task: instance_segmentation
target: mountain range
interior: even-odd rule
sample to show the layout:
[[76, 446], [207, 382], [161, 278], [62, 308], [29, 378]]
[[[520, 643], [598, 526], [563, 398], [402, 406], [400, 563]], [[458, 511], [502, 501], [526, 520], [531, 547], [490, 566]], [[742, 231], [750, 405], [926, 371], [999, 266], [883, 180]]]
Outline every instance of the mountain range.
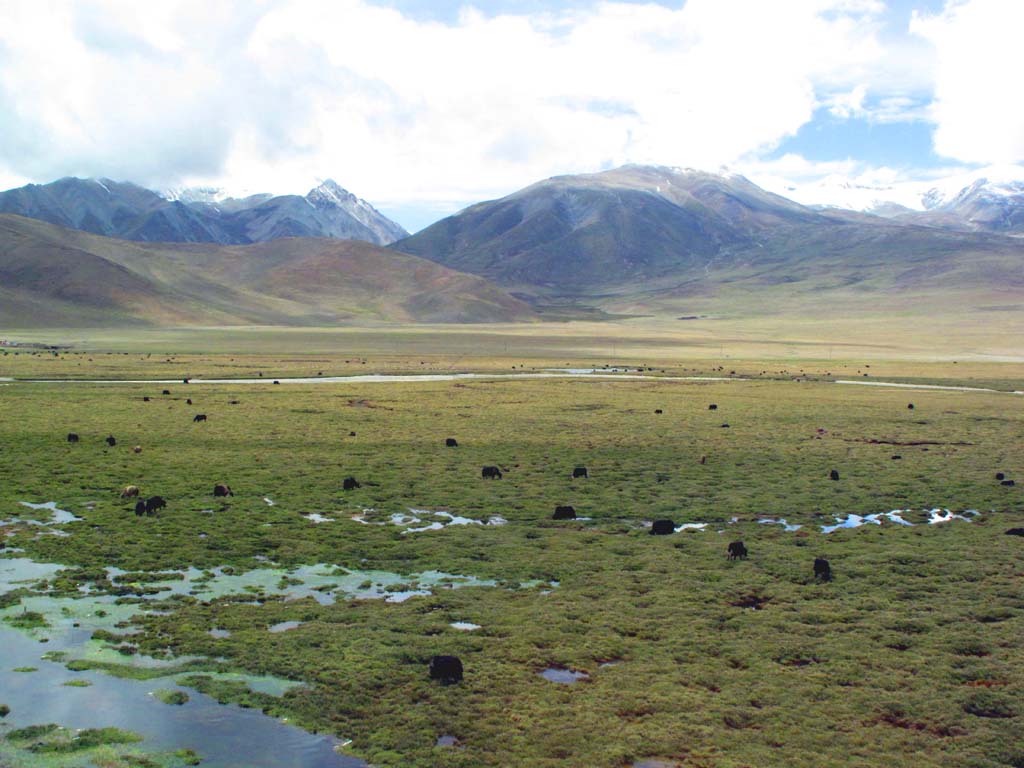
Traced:
[[433, 262], [358, 241], [321, 238], [286, 238], [246, 246], [205, 244], [143, 243], [108, 238], [15, 215], [0, 214], [0, 328], [132, 325], [326, 325], [357, 322], [508, 322], [534, 319], [534, 310], [482, 278], [453, 271]]
[[[329, 324], [362, 322], [506, 322], [552, 317], [594, 317], [593, 313], [739, 316], [784, 314], [809, 319], [864, 312], [1020, 311], [1024, 306], [1024, 237], [1014, 236], [1022, 208], [1014, 187], [983, 181], [935, 201], [929, 210], [890, 209], [885, 216], [853, 210], [807, 206], [762, 189], [741, 175], [655, 166], [627, 166], [605, 172], [549, 178], [498, 200], [477, 203], [385, 248], [341, 236], [343, 229], [318, 230], [329, 237], [288, 237], [311, 226], [327, 227], [319, 211], [353, 210], [373, 222], [372, 208], [330, 183], [305, 196], [227, 198], [216, 190], [184, 190], [162, 196], [133, 185], [74, 180], [11, 191], [23, 195], [42, 191], [63, 202], [61, 227], [17, 215], [0, 216], [0, 326], [139, 323], [164, 324]], [[194, 235], [191, 242], [134, 242], [107, 236], [109, 229], [136, 232], [127, 222], [143, 223], [148, 237], [158, 238], [162, 221], [177, 235]], [[214, 235], [209, 222], [234, 221], [254, 244], [195, 242]], [[53, 208], [32, 209], [56, 216]]]
[[922, 182], [904, 182], [885, 185], [862, 184], [839, 177], [830, 177], [813, 185], [788, 188], [793, 197], [813, 207], [827, 209], [846, 209], [869, 213], [910, 223], [967, 231], [984, 231], [1024, 236], [1024, 168], [1012, 166], [1007, 168], [991, 168], [964, 175], [957, 175], [938, 180]]
[[0, 213], [11, 213], [95, 234], [135, 241], [234, 244], [248, 244], [288, 237], [326, 237], [360, 240], [379, 245], [386, 245], [409, 234], [402, 228], [368, 204], [329, 179], [304, 196], [259, 194], [239, 199], [219, 195], [216, 190], [185, 190], [161, 194], [130, 183], [101, 179], [65, 178], [45, 185], [30, 185], [0, 193]]
[[601, 173], [551, 178], [496, 201], [477, 204], [395, 244], [393, 248], [491, 279], [505, 288], [536, 301], [571, 298], [585, 303], [643, 309], [674, 299], [679, 306], [714, 308], [716, 298], [741, 297], [746, 306], [817, 297], [825, 304], [840, 294], [851, 299], [898, 294], [916, 301], [922, 292], [982, 290], [1018, 291], [1024, 283], [1024, 239], [991, 233], [942, 228], [845, 210], [813, 209], [766, 191], [739, 175], [647, 166], [629, 166]]

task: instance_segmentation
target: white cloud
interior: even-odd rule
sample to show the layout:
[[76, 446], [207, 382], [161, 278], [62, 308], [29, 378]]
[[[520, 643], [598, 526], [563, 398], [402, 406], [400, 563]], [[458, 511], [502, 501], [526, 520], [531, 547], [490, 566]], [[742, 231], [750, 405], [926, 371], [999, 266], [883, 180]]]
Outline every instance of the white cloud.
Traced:
[[1019, 98], [1016, 81], [1020, 66], [1020, 38], [1024, 25], [1024, 4], [1018, 0], [972, 0], [957, 2], [949, 1], [943, 12], [932, 16], [915, 14], [910, 31], [929, 41], [935, 48], [935, 99], [929, 115], [936, 124], [934, 147], [939, 154], [965, 162], [984, 163], [1011, 163], [1024, 161], [1024, 102]]
[[854, 93], [849, 109], [860, 106], [877, 81], [890, 88], [889, 52], [878, 40], [883, 5], [873, 0], [690, 0], [682, 8], [610, 3], [546, 14], [488, 16], [468, 8], [451, 24], [415, 20], [389, 8], [358, 0], [296, 0], [142, 3], [114, 0], [50, 2], [7, 0], [0, 8], [0, 175], [45, 181], [63, 175], [104, 175], [157, 186], [210, 182], [273, 191], [305, 191], [318, 178], [333, 177], [359, 194], [384, 204], [478, 199], [507, 192], [548, 175], [642, 162], [712, 167], [763, 152], [809, 121], [825, 93]]

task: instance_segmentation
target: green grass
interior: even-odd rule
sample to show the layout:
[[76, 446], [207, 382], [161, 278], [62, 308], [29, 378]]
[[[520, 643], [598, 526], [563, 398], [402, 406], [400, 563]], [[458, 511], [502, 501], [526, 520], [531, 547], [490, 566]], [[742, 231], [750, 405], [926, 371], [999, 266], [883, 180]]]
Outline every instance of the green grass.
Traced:
[[[193, 385], [164, 399], [148, 385], [12, 385], [1, 390], [11, 418], [0, 422], [0, 467], [0, 519], [9, 519], [19, 500], [55, 501], [84, 519], [62, 527], [71, 537], [37, 536], [38, 527], [10, 524], [5, 542], [35, 558], [75, 567], [48, 583], [71, 595], [83, 583], [109, 590], [173, 585], [158, 574], [185, 566], [250, 568], [321, 563], [410, 574], [433, 570], [497, 580], [500, 586], [445, 589], [395, 605], [376, 600], [246, 602], [246, 596], [169, 600], [170, 615], [146, 615], [132, 641], [142, 653], [224, 657], [226, 668], [304, 682], [278, 697], [199, 673], [181, 683], [353, 741], [351, 749], [379, 766], [623, 766], [654, 757], [691, 766], [958, 766], [998, 768], [1020, 764], [1020, 717], [1024, 709], [1022, 540], [1002, 533], [1024, 523], [1023, 414], [1013, 394], [888, 391], [777, 379], [741, 382], [521, 381], [267, 387]], [[870, 513], [936, 507], [982, 510], [978, 520], [907, 528], [888, 523], [822, 536], [816, 529], [837, 515]], [[461, 526], [405, 536], [395, 525], [360, 525], [349, 518], [366, 507], [384, 516], [411, 508], [442, 509], [481, 520], [500, 514], [507, 526]], [[467, 676], [460, 685], [438, 686], [427, 678], [427, 661], [440, 652], [461, 657]], [[137, 518], [118, 492], [128, 483], [169, 500], [157, 517]], [[659, 517], [710, 524], [707, 530], [652, 538], [640, 523]], [[538, 676], [550, 664], [585, 671], [591, 679], [564, 687]], [[555, 504], [572, 504], [589, 522], [552, 522]], [[814, 582], [814, 557], [828, 557], [836, 579]], [[104, 564], [131, 571], [132, 584], [103, 581]], [[726, 543], [744, 539], [750, 559], [726, 561]], [[805, 525], [795, 533], [755, 522], [763, 515]], [[494, 464], [506, 473], [500, 482], [480, 479], [480, 466]], [[926, 367], [929, 376], [961, 380], [951, 365]], [[1016, 368], [990, 366], [985, 376], [1011, 382]], [[559, 581], [558, 588], [506, 589], [530, 580]], [[71, 668], [138, 669], [126, 664], [73, 662]], [[459, 749], [434, 747], [441, 733], [458, 737]], [[228, 482], [236, 496], [213, 499], [217, 482]], [[303, 624], [274, 635], [266, 627], [285, 620]], [[996, 470], [1018, 479], [1015, 489], [994, 481]], [[344, 493], [340, 481], [351, 474], [363, 487]], [[588, 481], [569, 478], [578, 463], [590, 468]], [[316, 525], [301, 516], [312, 511], [336, 520]], [[454, 620], [480, 624], [474, 633], [453, 630]], [[232, 633], [221, 640], [208, 635], [215, 626]], [[63, 440], [70, 430], [83, 436], [76, 446]], [[195, 411], [209, 414], [208, 423], [192, 424]], [[114, 450], [101, 442], [108, 433], [119, 438]]]
[[152, 694], [162, 702], [169, 705], [175, 705], [179, 706], [183, 705], [189, 701], [189, 696], [186, 692], [179, 690], [158, 689]]
[[19, 614], [5, 618], [6, 623], [16, 628], [23, 629], [40, 629], [48, 627], [49, 625], [44, 615], [38, 612], [26, 611]]

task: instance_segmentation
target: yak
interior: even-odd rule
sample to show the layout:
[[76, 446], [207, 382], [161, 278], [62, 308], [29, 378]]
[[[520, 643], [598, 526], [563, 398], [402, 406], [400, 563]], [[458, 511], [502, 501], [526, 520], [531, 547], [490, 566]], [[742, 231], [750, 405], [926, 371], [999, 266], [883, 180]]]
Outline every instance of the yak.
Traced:
[[460, 682], [463, 678], [463, 666], [461, 661], [458, 657], [449, 655], [436, 655], [431, 658], [429, 665], [429, 677], [433, 680], [438, 680], [444, 685]]
[[729, 544], [727, 548], [728, 555], [728, 559], [732, 560], [735, 559], [746, 559], [749, 552], [742, 541], [734, 541]]
[[576, 519], [576, 513], [574, 507], [570, 505], [557, 505], [555, 508], [552, 520], [571, 520]]
[[832, 574], [829, 562], [825, 559], [819, 557], [814, 560], [814, 577], [823, 581], [830, 581], [832, 578]]

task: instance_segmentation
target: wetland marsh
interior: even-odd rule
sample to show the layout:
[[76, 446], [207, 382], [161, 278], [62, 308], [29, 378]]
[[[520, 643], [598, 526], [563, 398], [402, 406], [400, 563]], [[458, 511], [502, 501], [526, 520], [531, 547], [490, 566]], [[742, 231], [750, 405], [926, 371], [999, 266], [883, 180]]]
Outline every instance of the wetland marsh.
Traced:
[[[0, 723], [0, 763], [43, 759], [7, 735], [32, 725], [126, 729], [143, 741], [104, 747], [104, 765], [139, 765], [130, 754], [174, 766], [178, 749], [194, 749], [208, 766], [232, 765], [188, 719], [262, 731], [282, 745], [251, 741], [272, 765], [485, 766], [628, 766], [650, 761], [683, 766], [892, 766], [912, 755], [914, 766], [1003, 768], [1024, 762], [1020, 725], [1024, 712], [1024, 539], [1003, 533], [1024, 523], [1024, 401], [1012, 395], [1015, 369], [985, 368], [984, 381], [1000, 392], [941, 390], [901, 389], [838, 386], [812, 376], [756, 378], [761, 363], [734, 365], [751, 380], [682, 380], [718, 374], [711, 366], [655, 362], [665, 378], [552, 378], [299, 382], [285, 388], [244, 383], [8, 383], [0, 395], [0, 634], [0, 702], [12, 710]], [[434, 654], [456, 654], [466, 669], [462, 683], [441, 686], [427, 677], [427, 662]], [[896, 382], [966, 386], [976, 383], [952, 366], [927, 378], [894, 368]], [[168, 501], [156, 515], [138, 517], [120, 491], [130, 484]], [[211, 370], [266, 368], [268, 376], [285, 375], [266, 361], [212, 358]], [[0, 375], [29, 378], [42, 364], [0, 365]], [[816, 582], [811, 568], [816, 556], [831, 562], [833, 581]], [[652, 537], [644, 523], [672, 519], [677, 533]], [[171, 706], [149, 692], [185, 690], [189, 701]], [[728, 562], [726, 544], [744, 540], [750, 557]], [[572, 505], [581, 520], [552, 521], [555, 505]], [[87, 765], [88, 749], [45, 764]], [[501, 480], [482, 479], [481, 466], [500, 466]], [[234, 497], [213, 498], [216, 483], [230, 484]], [[98, 371], [125, 365], [96, 355]], [[285, 754], [309, 755], [309, 762], [285, 762]]]

